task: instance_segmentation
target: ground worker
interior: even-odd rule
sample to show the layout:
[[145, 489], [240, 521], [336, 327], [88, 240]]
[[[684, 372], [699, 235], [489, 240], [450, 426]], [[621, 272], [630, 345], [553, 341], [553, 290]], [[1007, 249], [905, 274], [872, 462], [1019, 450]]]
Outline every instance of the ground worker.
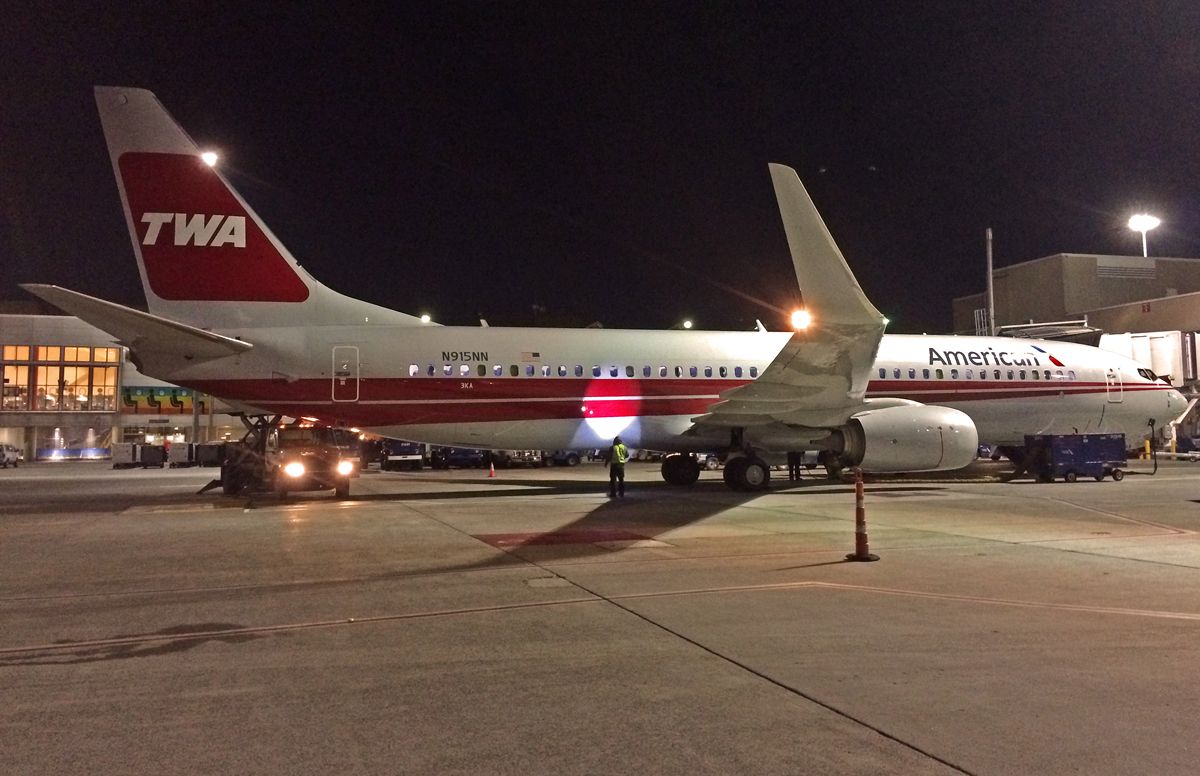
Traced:
[[625, 493], [625, 473], [624, 468], [629, 456], [628, 449], [618, 435], [614, 439], [607, 458], [606, 465], [609, 469], [609, 498], [624, 497]]

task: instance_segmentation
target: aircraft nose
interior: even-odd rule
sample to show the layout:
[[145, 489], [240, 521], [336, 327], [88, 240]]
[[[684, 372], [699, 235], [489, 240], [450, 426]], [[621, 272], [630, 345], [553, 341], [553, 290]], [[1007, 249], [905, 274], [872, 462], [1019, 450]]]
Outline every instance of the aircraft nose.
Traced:
[[1180, 391], [1174, 389], [1167, 391], [1167, 411], [1169, 419], [1173, 420], [1181, 414], [1187, 406], [1187, 400]]

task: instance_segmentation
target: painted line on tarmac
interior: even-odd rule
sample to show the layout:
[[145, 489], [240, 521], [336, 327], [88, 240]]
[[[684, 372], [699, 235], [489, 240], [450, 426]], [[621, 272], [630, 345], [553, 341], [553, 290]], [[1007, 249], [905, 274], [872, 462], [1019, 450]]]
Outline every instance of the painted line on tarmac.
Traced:
[[1114, 607], [1008, 599], [858, 585], [817, 581], [804, 581], [799, 582], [689, 589], [684, 590], [626, 594], [605, 596], [610, 600], [628, 600], [727, 593], [760, 592], [814, 588], [956, 602], [1086, 613], [1108, 614], [1166, 619], [1174, 619], [1200, 622], [1200, 613], [1196, 613]]

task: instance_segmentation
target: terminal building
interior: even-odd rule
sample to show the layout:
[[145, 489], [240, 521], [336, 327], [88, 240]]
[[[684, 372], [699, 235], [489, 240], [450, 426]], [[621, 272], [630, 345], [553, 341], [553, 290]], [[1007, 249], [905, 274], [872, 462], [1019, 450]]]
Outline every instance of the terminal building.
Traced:
[[141, 441], [156, 444], [238, 438], [243, 434], [242, 423], [209, 397], [142, 375], [127, 358], [126, 350], [114, 343], [111, 336], [73, 316], [26, 314], [0, 314], [0, 372], [4, 376], [0, 403], [0, 442], [17, 446], [28, 460], [108, 458], [114, 441]]
[[[993, 270], [992, 284], [997, 332], [1047, 338], [1065, 337], [1113, 350], [1140, 360], [1187, 393], [1200, 394], [1196, 348], [1197, 334], [1200, 330], [1200, 259], [1060, 253]], [[954, 331], [965, 334], [988, 333], [987, 299], [985, 292], [953, 299]]]

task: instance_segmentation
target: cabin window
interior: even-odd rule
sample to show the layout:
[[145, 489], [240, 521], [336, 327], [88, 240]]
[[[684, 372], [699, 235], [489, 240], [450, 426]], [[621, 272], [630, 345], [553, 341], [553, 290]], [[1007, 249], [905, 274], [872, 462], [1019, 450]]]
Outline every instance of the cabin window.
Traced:
[[625, 370], [626, 377], [630, 378], [634, 377], [635, 371], [633, 365], [626, 365]]
[[419, 366], [416, 364], [410, 364], [408, 372], [409, 376], [412, 377], [419, 375]]
[[492, 368], [493, 374], [494, 376], [499, 377], [503, 376], [503, 365], [499, 364], [495, 364]]
[[997, 369], [993, 370], [993, 375], [994, 379], [999, 380], [1002, 378], [1001, 370]]
[[435, 365], [431, 364], [428, 364], [427, 369], [427, 376], [435, 376]]
[[443, 376], [453, 376], [453, 364], [443, 364]]
[[582, 377], [584, 373], [584, 369], [582, 365], [575, 365], [574, 372], [575, 377]]
[[1024, 380], [1026, 379], [1026, 371], [1024, 370], [1019, 370], [1019, 379]]
[[644, 365], [642, 371], [643, 377], [648, 378], [652, 376], [653, 372], [651, 365]]
[[1050, 370], [1044, 370], [1044, 379], [1046, 380], [1050, 380], [1051, 378], [1051, 374]]
[[951, 369], [950, 376], [951, 374], [951, 379], [955, 380], [959, 379], [959, 371], [956, 367], [955, 369]]
[[677, 379], [683, 376], [683, 368], [678, 365], [674, 367], [674, 375]]
[[743, 368], [740, 366], [734, 366], [734, 376], [737, 378], [741, 378], [743, 375]]
[[1062, 380], [1064, 376], [1062, 370], [1056, 370], [1055, 375], [1055, 379], [1060, 380]]
[[966, 370], [965, 371], [965, 377], [969, 380], [973, 378], [973, 371], [972, 369], [968, 369]]
[[601, 367], [598, 365], [593, 365], [592, 369], [592, 373], [594, 377], [601, 377]]
[[535, 365], [530, 364], [525, 366], [525, 372], [526, 376], [531, 377], [535, 376], [536, 370]]
[[911, 379], [915, 379], [916, 377], [916, 369], [914, 368], [909, 368], [908, 371], [908, 378]]
[[609, 373], [611, 377], [617, 377], [619, 373], [619, 367], [613, 364], [609, 369]]
[[713, 370], [711, 366], [704, 366], [704, 376], [712, 378], [713, 374]]
[[1069, 370], [1068, 373], [1068, 379], [1072, 381], [1076, 380], [1076, 374], [1073, 370]]
[[751, 366], [749, 369], [749, 373], [751, 378], [756, 378], [758, 375], [758, 370], [757, 366]]
[[941, 368], [935, 369], [936, 378], [940, 380], [944, 378], [944, 372]]
[[880, 379], [882, 379], [886, 377], [886, 368], [880, 367], [878, 370], [878, 374]]
[[689, 375], [694, 378], [698, 376], [698, 368], [695, 366], [691, 366], [689, 369]]
[[900, 379], [901, 377], [901, 369], [899, 368], [894, 368], [893, 371], [893, 378], [896, 379]]
[[459, 370], [460, 376], [470, 376], [470, 366], [467, 364], [461, 364]]
[[1007, 370], [1007, 379], [1010, 380], [1014, 380], [1015, 378], [1015, 374], [1014, 370], [1009, 369], [1011, 370]]
[[568, 374], [568, 370], [566, 365], [558, 365], [558, 377], [566, 377]]
[[513, 377], [520, 377], [520, 369], [518, 365], [512, 364], [509, 369], [510, 375]]
[[718, 371], [720, 378], [726, 378], [728, 375], [728, 369], [724, 366], [720, 366]]
[[924, 380], [925, 379], [929, 379], [931, 374], [930, 369], [926, 368], [922, 370]]
[[487, 368], [485, 364], [477, 364], [477, 375], [480, 377], [485, 377], [487, 373]]
[[552, 367], [549, 365], [543, 365], [541, 368], [541, 377], [552, 377]]
[[660, 365], [658, 375], [661, 379], [667, 377], [668, 371], [666, 365]]

